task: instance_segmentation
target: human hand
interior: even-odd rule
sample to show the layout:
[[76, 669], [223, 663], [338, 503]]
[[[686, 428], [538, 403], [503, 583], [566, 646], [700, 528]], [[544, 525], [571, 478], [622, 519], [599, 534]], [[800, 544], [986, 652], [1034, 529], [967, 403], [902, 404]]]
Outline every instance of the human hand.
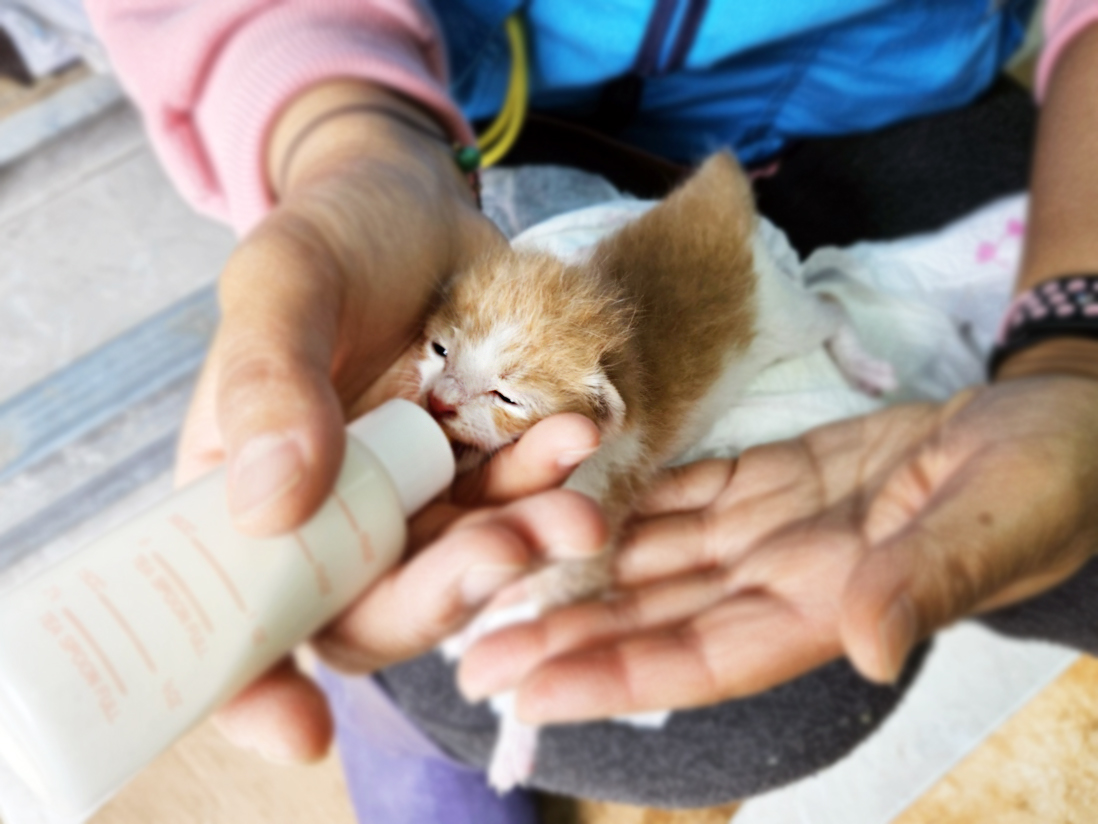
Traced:
[[[596, 505], [580, 494], [554, 489], [598, 445], [598, 430], [588, 419], [576, 414], [562, 414], [541, 421], [514, 444], [499, 452], [480, 475], [458, 479], [450, 501], [432, 503], [411, 521], [406, 560], [376, 581], [359, 600], [314, 640], [313, 646], [325, 662], [343, 671], [368, 672], [424, 654], [467, 624], [491, 598], [544, 563], [596, 554], [606, 542], [606, 526]], [[231, 741], [276, 761], [305, 761], [322, 756], [331, 742], [332, 725], [325, 699], [316, 686], [288, 661], [259, 680], [219, 711], [214, 720]]]
[[342, 460], [346, 419], [361, 409], [366, 392], [412, 342], [435, 290], [451, 273], [505, 239], [477, 209], [467, 182], [455, 165], [449, 145], [380, 112], [323, 119], [324, 113], [355, 104], [382, 106], [420, 123], [426, 131], [438, 128], [422, 111], [384, 90], [348, 81], [315, 87], [291, 104], [274, 129], [267, 165], [280, 203], [234, 252], [219, 281], [222, 318], [184, 426], [178, 455], [177, 478], [182, 483], [223, 462], [228, 464], [229, 504], [237, 527], [256, 535], [278, 534], [301, 524], [328, 496]]
[[1090, 500], [1098, 486], [1098, 381], [1069, 376], [1031, 376], [963, 393], [946, 405], [906, 405], [820, 428], [795, 439], [749, 450], [737, 461], [707, 461], [671, 471], [650, 499], [617, 564], [620, 598], [576, 605], [487, 637], [465, 655], [459, 681], [471, 699], [517, 687], [519, 716], [531, 723], [579, 721], [650, 710], [699, 706], [768, 690], [843, 654], [869, 679], [888, 682], [899, 676], [905, 657], [919, 639], [966, 615], [1023, 600], [1066, 580], [1098, 547], [1098, 510]]
[[[229, 504], [237, 527], [256, 535], [276, 534], [296, 527], [315, 511], [331, 490], [344, 453], [344, 426], [368, 403], [367, 391], [413, 340], [431, 296], [446, 276], [504, 239], [476, 208], [468, 183], [456, 167], [448, 145], [383, 114], [340, 116], [306, 129], [326, 112], [359, 103], [385, 106], [431, 130], [438, 127], [425, 114], [394, 94], [355, 82], [338, 82], [309, 89], [288, 107], [273, 130], [268, 156], [269, 177], [280, 203], [234, 253], [220, 280], [222, 319], [182, 432], [176, 475], [181, 484], [217, 465], [227, 463]], [[378, 665], [422, 652], [461, 624], [468, 610], [460, 600], [461, 585], [486, 588], [490, 580], [464, 578], [478, 568], [515, 570], [543, 548], [540, 539], [572, 528], [581, 546], [592, 517], [558, 528], [544, 520], [540, 498], [457, 524], [458, 511], [432, 509], [416, 521], [415, 543], [425, 544], [424, 522], [446, 530], [440, 541], [383, 580], [325, 637], [330, 652], [342, 637], [342, 661], [357, 655]], [[309, 758], [324, 752], [331, 733], [327, 710], [319, 690], [288, 663], [262, 679], [218, 715], [232, 738], [284, 759]], [[490, 502], [546, 489], [563, 479], [553, 451], [591, 436], [574, 422], [550, 424], [487, 475], [496, 479], [480, 500]], [[375, 610], [399, 597], [401, 625], [389, 624], [387, 638], [376, 625]], [[559, 506], [576, 508], [567, 496]]]

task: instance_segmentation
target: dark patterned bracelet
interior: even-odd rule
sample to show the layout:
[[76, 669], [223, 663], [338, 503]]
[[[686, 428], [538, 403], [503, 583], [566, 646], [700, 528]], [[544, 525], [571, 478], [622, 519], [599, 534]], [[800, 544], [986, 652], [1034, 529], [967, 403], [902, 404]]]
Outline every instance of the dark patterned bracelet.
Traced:
[[990, 354], [988, 366], [988, 379], [993, 379], [1006, 358], [1019, 351], [1050, 339], [1066, 337], [1078, 337], [1098, 340], [1098, 275], [1069, 275], [1046, 281], [1019, 295], [1012, 303], [1002, 322], [996, 342]]

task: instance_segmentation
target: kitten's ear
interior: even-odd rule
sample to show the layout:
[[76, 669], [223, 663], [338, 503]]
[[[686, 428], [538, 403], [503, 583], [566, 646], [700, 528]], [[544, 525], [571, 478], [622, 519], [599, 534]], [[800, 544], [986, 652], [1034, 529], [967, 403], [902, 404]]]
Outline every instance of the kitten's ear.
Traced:
[[671, 266], [674, 271], [714, 253], [738, 245], [749, 249], [756, 224], [756, 212], [750, 184], [738, 161], [726, 150], [712, 156], [683, 184], [642, 216], [600, 242], [591, 260], [610, 269]]
[[586, 383], [591, 395], [594, 416], [603, 434], [615, 434], [620, 431], [625, 422], [626, 407], [622, 397], [605, 372], [601, 368], [597, 373], [589, 378]]

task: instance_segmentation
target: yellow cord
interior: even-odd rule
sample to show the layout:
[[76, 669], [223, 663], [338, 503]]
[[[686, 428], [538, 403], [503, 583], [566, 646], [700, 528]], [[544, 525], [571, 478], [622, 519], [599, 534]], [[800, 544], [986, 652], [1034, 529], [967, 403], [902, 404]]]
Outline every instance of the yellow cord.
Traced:
[[511, 148], [519, 135], [526, 116], [529, 94], [529, 83], [525, 31], [520, 17], [516, 14], [508, 18], [505, 25], [511, 52], [511, 69], [508, 87], [502, 109], [490, 126], [478, 139], [482, 156], [481, 167], [488, 168], [501, 160]]

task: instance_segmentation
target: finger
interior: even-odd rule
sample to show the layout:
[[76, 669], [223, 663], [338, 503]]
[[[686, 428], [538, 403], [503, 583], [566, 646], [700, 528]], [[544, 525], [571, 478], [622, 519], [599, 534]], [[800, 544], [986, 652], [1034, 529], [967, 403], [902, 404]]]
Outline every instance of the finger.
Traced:
[[316, 761], [324, 756], [332, 740], [333, 724], [325, 696], [312, 681], [297, 671], [292, 661], [285, 661], [248, 687], [214, 715], [215, 726], [236, 746], [257, 752], [268, 760], [279, 763], [292, 763]]
[[517, 713], [522, 720], [534, 724], [585, 721], [638, 712], [695, 707], [754, 694], [796, 677], [833, 658], [840, 649], [834, 636], [815, 633], [796, 612], [779, 600], [761, 593], [739, 595], [679, 626], [626, 639], [620, 643], [551, 660], [528, 677], [517, 690]]
[[470, 527], [483, 524], [493, 524], [505, 527], [521, 537], [527, 545], [537, 552], [539, 559], [555, 561], [588, 557], [602, 550], [605, 546], [609, 535], [606, 522], [597, 504], [590, 498], [577, 492], [568, 490], [551, 490], [493, 509], [482, 508], [468, 513], [456, 522], [457, 527]]
[[691, 571], [713, 568], [720, 564], [719, 537], [712, 529], [714, 517], [702, 512], [667, 515], [642, 522], [634, 527], [615, 559], [615, 580], [624, 586], [635, 586], [656, 580], [685, 574]]
[[[1054, 469], [1047, 466], [1036, 467], [1009, 455], [942, 470], [950, 473], [944, 482], [927, 462], [918, 461], [903, 470], [885, 492], [882, 508], [894, 511], [909, 508], [908, 524], [871, 546], [852, 573], [843, 596], [841, 634], [848, 657], [865, 677], [882, 682], [895, 681], [911, 648], [922, 637], [978, 609], [981, 605], [1032, 592], [1035, 584], [1053, 585], [1071, 575], [1086, 558], [1086, 554], [1058, 556], [1070, 539], [1070, 519], [1043, 515], [1062, 512], [1059, 492], [1065, 489], [1053, 480]], [[1039, 469], [1044, 477], [1040, 486], [1017, 482]]]
[[538, 620], [514, 625], [500, 630], [479, 641], [463, 655], [458, 675], [459, 684], [466, 698], [473, 701], [511, 689], [545, 660], [586, 647], [605, 644], [622, 637], [684, 620], [714, 606], [729, 594], [722, 574], [702, 574], [668, 582], [607, 600], [586, 602], [556, 610]]
[[334, 272], [326, 270], [324, 252], [276, 225], [255, 235], [234, 254], [221, 280], [222, 320], [216, 354], [216, 414], [228, 461], [228, 494], [235, 525], [257, 535], [281, 533], [297, 526], [313, 513], [330, 491], [342, 460], [344, 441], [342, 410], [330, 378], [338, 325], [341, 296]]
[[582, 461], [594, 453], [599, 446], [599, 431], [593, 422], [579, 414], [565, 413], [542, 420], [525, 433], [516, 443], [495, 455], [482, 472], [469, 474], [459, 479], [454, 488], [454, 500], [465, 503], [499, 503], [529, 495], [560, 485]]
[[788, 441], [755, 448], [744, 453], [737, 462], [705, 461], [684, 467], [661, 497], [657, 492], [653, 508], [663, 507], [668, 513], [645, 518], [632, 525], [632, 530], [616, 560], [616, 573], [621, 584], [632, 585], [720, 565], [730, 565], [773, 533], [819, 515], [831, 503], [822, 489], [803, 441]]
[[641, 501], [636, 510], [637, 515], [648, 516], [686, 512], [703, 508], [712, 504], [731, 483], [736, 467], [735, 459], [712, 459], [672, 468], [666, 471], [655, 488]]
[[380, 581], [316, 640], [317, 650], [330, 664], [344, 670], [369, 671], [425, 653], [464, 626], [483, 605], [546, 559], [596, 554], [605, 542], [606, 526], [596, 505], [586, 497], [559, 489], [517, 502], [487, 515], [481, 513], [459, 522], [440, 539]]
[[641, 521], [634, 525], [616, 559], [615, 566], [616, 579], [622, 586], [636, 586], [652, 581], [707, 569], [729, 567], [776, 532], [796, 526], [802, 503], [798, 496], [783, 489], [775, 493], [759, 496], [744, 503], [660, 516]]
[[442, 501], [438, 501], [427, 506], [414, 516], [408, 523], [407, 554], [414, 554], [422, 548], [436, 540], [457, 520], [468, 513], [468, 509]]

